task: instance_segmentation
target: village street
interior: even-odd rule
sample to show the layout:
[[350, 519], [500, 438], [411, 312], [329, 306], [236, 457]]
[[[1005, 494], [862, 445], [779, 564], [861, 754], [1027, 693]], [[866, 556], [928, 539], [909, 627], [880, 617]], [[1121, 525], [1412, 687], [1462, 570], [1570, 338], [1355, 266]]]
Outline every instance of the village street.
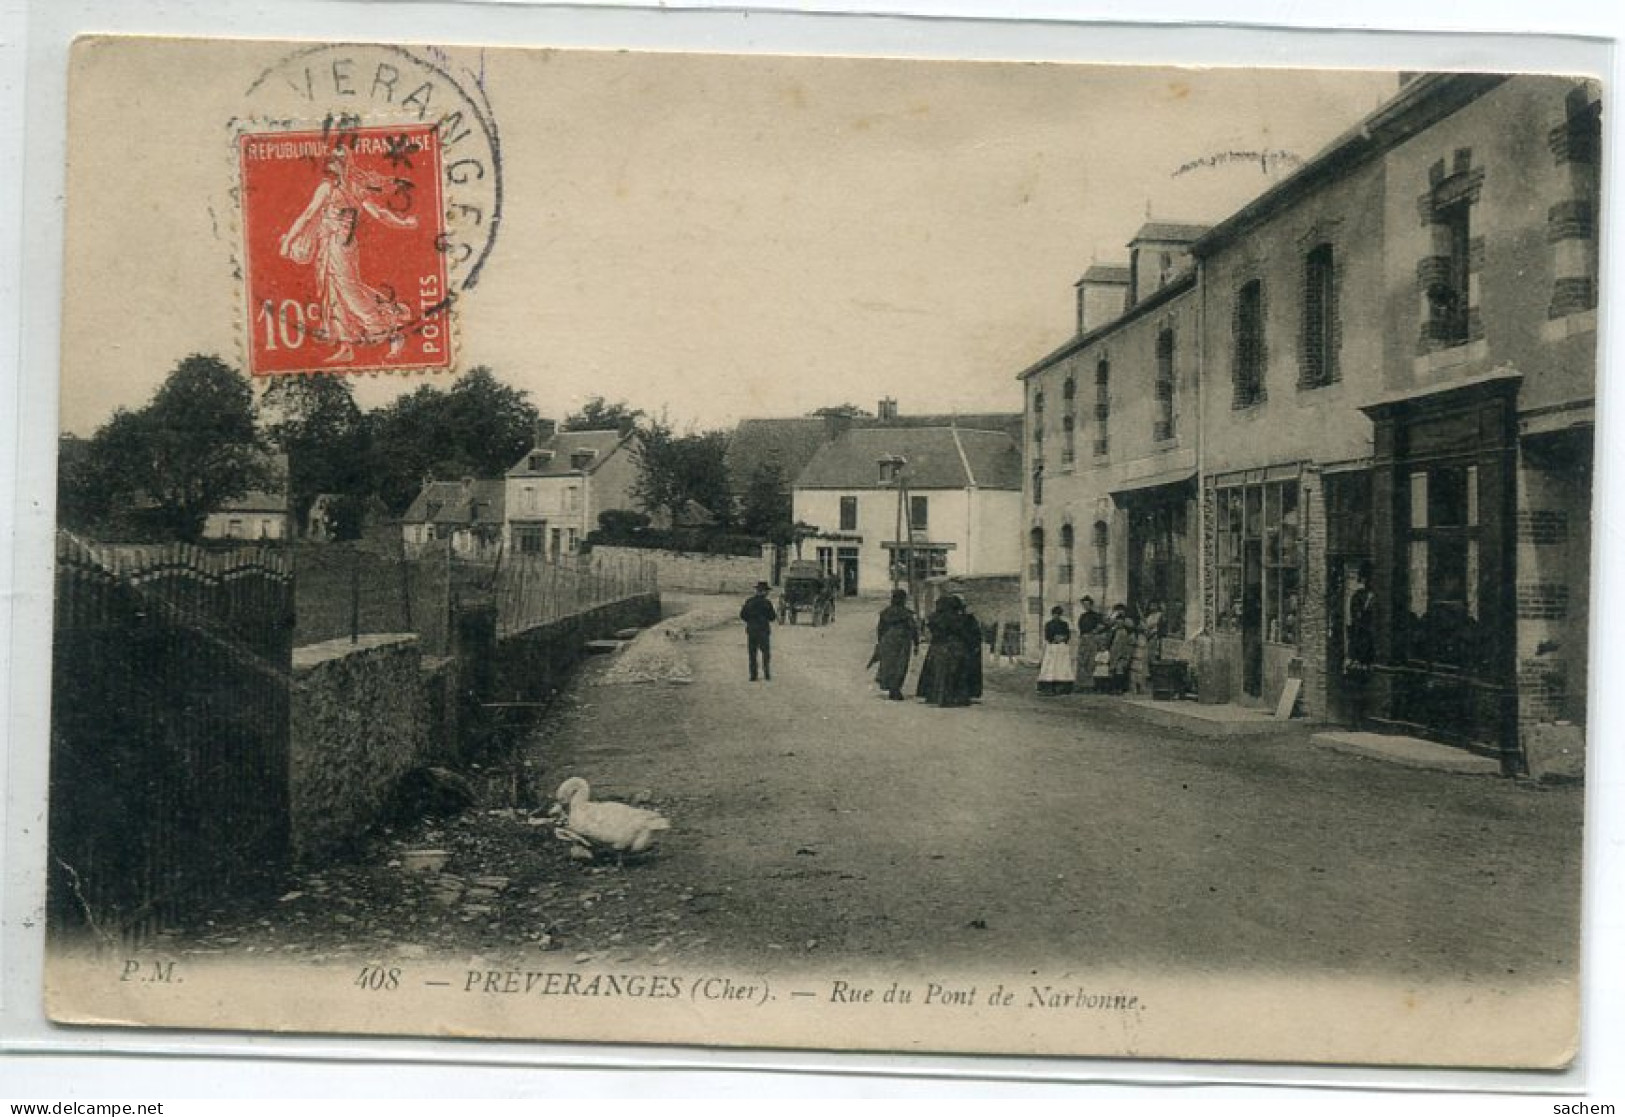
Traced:
[[[575, 863], [536, 816], [485, 808], [437, 828], [384, 836], [353, 863], [312, 872], [271, 909], [228, 910], [186, 940], [198, 952], [254, 950], [323, 960], [372, 956], [534, 959], [541, 948], [578, 962], [791, 966], [901, 962], [1168, 965], [1437, 977], [1559, 974], [1576, 963], [1580, 789], [1410, 769], [1312, 747], [1302, 726], [1265, 739], [1218, 743], [1144, 726], [1101, 697], [1039, 698], [1029, 668], [990, 665], [984, 702], [959, 710], [884, 701], [864, 669], [873, 636], [871, 604], [845, 601], [832, 627], [779, 626], [772, 682], [747, 682], [743, 634], [732, 598], [668, 600], [667, 612], [686, 610], [687, 639], [651, 632], [615, 656], [591, 659], [527, 746], [535, 784], [545, 797], [568, 775], [590, 779], [595, 798], [646, 800], [673, 821], [657, 853], [621, 867]], [[451, 850], [445, 877], [427, 880], [402, 870], [399, 853], [415, 843]]]

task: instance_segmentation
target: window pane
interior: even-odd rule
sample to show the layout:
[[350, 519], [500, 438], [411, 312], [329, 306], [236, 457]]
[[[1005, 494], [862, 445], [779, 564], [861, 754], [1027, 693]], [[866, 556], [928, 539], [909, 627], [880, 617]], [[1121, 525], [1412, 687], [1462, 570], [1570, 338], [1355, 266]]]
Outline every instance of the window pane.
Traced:
[[1477, 539], [1469, 539], [1467, 543], [1466, 564], [1466, 605], [1469, 616], [1475, 620], [1479, 619], [1479, 545]]
[[924, 496], [910, 496], [910, 514], [911, 526], [912, 530], [925, 531], [928, 527], [928, 498]]
[[1268, 568], [1264, 573], [1263, 616], [1265, 638], [1271, 642], [1281, 642], [1280, 624], [1280, 604], [1278, 571]]
[[1415, 472], [1410, 475], [1410, 526], [1414, 529], [1422, 529], [1428, 527], [1428, 475], [1424, 472]]
[[1239, 566], [1228, 566], [1218, 570], [1217, 595], [1217, 623], [1220, 631], [1230, 633], [1239, 631], [1240, 614], [1241, 610], [1240, 571]]
[[1299, 635], [1300, 599], [1299, 572], [1296, 568], [1287, 567], [1280, 572], [1280, 584], [1282, 603], [1281, 632], [1281, 642], [1289, 644], [1298, 643]]
[[1469, 466], [1466, 471], [1466, 505], [1467, 509], [1466, 522], [1469, 526], [1477, 526], [1479, 522], [1478, 470], [1476, 466]]
[[1409, 583], [1409, 597], [1408, 606], [1410, 614], [1419, 618], [1426, 613], [1428, 605], [1428, 540], [1412, 540], [1409, 546], [1408, 579]]
[[1433, 536], [1428, 565], [1428, 595], [1430, 608], [1449, 606], [1465, 608], [1467, 597], [1467, 540], [1458, 533]]
[[1427, 511], [1428, 527], [1457, 526], [1470, 522], [1468, 469], [1457, 467], [1434, 467], [1428, 475]]
[[1261, 486], [1249, 486], [1244, 490], [1245, 496], [1244, 534], [1247, 539], [1260, 539], [1263, 520], [1263, 491]]

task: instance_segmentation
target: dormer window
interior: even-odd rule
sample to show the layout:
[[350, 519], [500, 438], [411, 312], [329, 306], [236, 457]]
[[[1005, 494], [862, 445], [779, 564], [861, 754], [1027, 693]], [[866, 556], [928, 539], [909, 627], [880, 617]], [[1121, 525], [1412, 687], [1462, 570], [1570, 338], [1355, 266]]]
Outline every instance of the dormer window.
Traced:
[[570, 460], [572, 470], [580, 471], [587, 469], [596, 457], [596, 451], [587, 449], [573, 451]]

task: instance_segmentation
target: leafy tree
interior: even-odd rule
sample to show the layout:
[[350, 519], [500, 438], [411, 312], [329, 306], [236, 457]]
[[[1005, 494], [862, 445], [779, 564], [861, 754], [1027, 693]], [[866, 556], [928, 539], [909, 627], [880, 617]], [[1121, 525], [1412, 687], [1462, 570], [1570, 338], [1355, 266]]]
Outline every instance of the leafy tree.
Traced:
[[792, 542], [792, 501], [782, 465], [776, 460], [771, 458], [758, 464], [752, 472], [742, 499], [740, 514], [740, 526], [746, 533], [782, 546]]
[[[289, 457], [290, 509], [297, 525], [305, 525], [314, 498], [321, 493], [339, 494], [346, 508], [359, 509], [372, 481], [369, 472], [370, 426], [367, 416], [357, 407], [349, 380], [336, 374], [277, 378], [262, 397], [260, 411], [262, 425], [270, 442]], [[341, 537], [352, 537], [352, 516], [334, 525]]]
[[803, 546], [806, 540], [813, 538], [820, 534], [822, 529], [804, 521], [796, 521], [793, 525], [791, 531], [791, 539], [794, 546], [797, 559], [801, 559]]
[[832, 415], [850, 418], [871, 417], [871, 413], [857, 405], [848, 402], [837, 405], [823, 407], [816, 409], [809, 414], [820, 417]]
[[503, 475], [532, 445], [538, 413], [525, 391], [503, 384], [487, 366], [478, 366], [460, 378], [446, 394], [446, 416], [450, 433], [462, 455], [472, 466], [474, 476], [489, 477]]
[[692, 500], [714, 513], [722, 527], [733, 520], [733, 498], [728, 486], [725, 456], [729, 439], [726, 431], [699, 432], [677, 435], [665, 420], [657, 420], [649, 425], [634, 453], [639, 470], [632, 487], [632, 495], [644, 509], [652, 514], [662, 514], [674, 525]]
[[631, 408], [625, 401], [607, 402], [603, 396], [595, 396], [588, 400], [580, 410], [569, 415], [563, 420], [562, 429], [566, 431], [617, 430], [625, 423], [635, 423], [646, 415], [643, 410]]
[[503, 475], [531, 446], [537, 414], [526, 393], [503, 384], [483, 365], [462, 376], [447, 392], [426, 384], [373, 414], [372, 469], [377, 493], [391, 512], [402, 513], [419, 491], [425, 478], [456, 479], [466, 476], [495, 477]]
[[64, 524], [104, 533], [129, 530], [135, 520], [143, 521], [157, 538], [194, 541], [200, 537], [208, 512], [252, 489], [275, 483], [255, 426], [252, 391], [246, 378], [217, 357], [194, 354], [180, 362], [146, 406], [136, 411], [118, 410], [79, 453], [64, 481], [61, 501]]

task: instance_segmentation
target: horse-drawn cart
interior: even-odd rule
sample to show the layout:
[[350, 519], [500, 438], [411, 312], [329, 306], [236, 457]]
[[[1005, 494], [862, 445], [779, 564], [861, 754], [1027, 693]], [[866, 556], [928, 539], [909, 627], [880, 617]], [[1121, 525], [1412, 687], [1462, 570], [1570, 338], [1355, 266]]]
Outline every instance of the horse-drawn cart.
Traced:
[[808, 615], [815, 626], [826, 624], [833, 620], [835, 580], [815, 562], [806, 560], [794, 560], [786, 568], [779, 601], [779, 614], [782, 623], [795, 624], [802, 614]]

